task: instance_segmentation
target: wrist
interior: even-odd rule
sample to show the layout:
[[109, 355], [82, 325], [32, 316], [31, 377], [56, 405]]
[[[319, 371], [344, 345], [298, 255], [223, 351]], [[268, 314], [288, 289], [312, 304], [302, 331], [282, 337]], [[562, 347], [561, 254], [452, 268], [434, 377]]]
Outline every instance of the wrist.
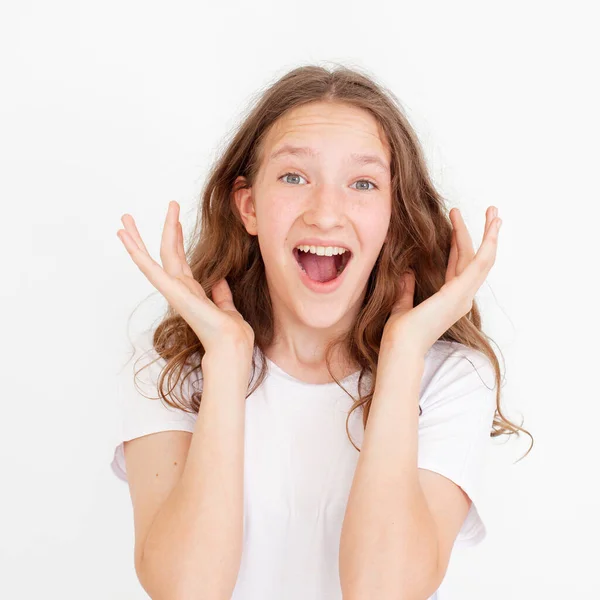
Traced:
[[377, 379], [380, 380], [387, 376], [396, 379], [412, 375], [422, 375], [425, 363], [425, 355], [415, 349], [400, 345], [380, 350], [377, 369]]
[[234, 345], [233, 347], [223, 347], [205, 353], [201, 361], [201, 365], [203, 373], [214, 373], [229, 379], [247, 378], [250, 372], [252, 363], [252, 358], [248, 351]]

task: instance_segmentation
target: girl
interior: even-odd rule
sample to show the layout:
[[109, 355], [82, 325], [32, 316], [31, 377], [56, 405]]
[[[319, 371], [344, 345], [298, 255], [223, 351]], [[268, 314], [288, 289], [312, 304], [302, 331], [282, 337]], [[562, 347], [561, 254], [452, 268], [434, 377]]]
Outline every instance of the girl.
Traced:
[[479, 503], [489, 437], [527, 431], [505, 419], [500, 409], [500, 365], [481, 328], [481, 318], [474, 297], [494, 264], [501, 221], [494, 206], [486, 211], [484, 236], [476, 253], [458, 208], [446, 215], [444, 201], [431, 182], [419, 142], [393, 94], [362, 73], [342, 67], [331, 72], [318, 66], [304, 66], [287, 73], [261, 96], [213, 168], [203, 195], [194, 244], [185, 252], [177, 202], [169, 203], [160, 250], [162, 266], [150, 257], [131, 215], [123, 215], [118, 235], [135, 264], [170, 304], [166, 315], [150, 337], [137, 345], [154, 356], [156, 381], [148, 374], [149, 389], [158, 389], [162, 402], [151, 402], [125, 381], [123, 431], [111, 466], [129, 485], [134, 511], [136, 574], [151, 598], [266, 600], [442, 599], [439, 592], [454, 546], [478, 544], [486, 534]]

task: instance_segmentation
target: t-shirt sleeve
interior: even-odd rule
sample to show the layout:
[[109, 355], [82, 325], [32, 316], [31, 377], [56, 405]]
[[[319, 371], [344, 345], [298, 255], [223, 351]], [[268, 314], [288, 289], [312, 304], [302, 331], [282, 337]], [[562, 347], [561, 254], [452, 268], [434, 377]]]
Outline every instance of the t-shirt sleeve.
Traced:
[[[113, 456], [110, 465], [114, 474], [127, 483], [127, 477], [124, 453], [124, 442], [136, 438], [158, 432], [171, 430], [188, 431], [193, 433], [197, 417], [197, 413], [190, 413], [166, 404], [159, 395], [158, 388], [159, 375], [166, 364], [165, 360], [158, 355], [152, 346], [152, 331], [140, 335], [134, 340], [135, 354], [118, 373], [116, 384], [120, 426], [117, 430]], [[184, 384], [180, 381], [188, 371], [183, 371], [169, 400], [174, 394], [178, 400], [185, 399], [189, 400], [195, 391], [202, 391], [202, 376], [197, 368], [187, 378]], [[168, 389], [169, 384], [165, 378], [164, 388]], [[138, 372], [134, 382], [134, 373]]]
[[420, 398], [422, 413], [419, 419], [418, 444], [418, 467], [439, 473], [459, 485], [471, 500], [470, 509], [455, 541], [455, 546], [472, 546], [482, 541], [487, 534], [481, 509], [488, 454], [491, 444], [490, 435], [496, 407], [496, 389], [495, 373], [491, 362], [483, 353], [463, 345], [439, 341], [428, 354], [427, 382]]

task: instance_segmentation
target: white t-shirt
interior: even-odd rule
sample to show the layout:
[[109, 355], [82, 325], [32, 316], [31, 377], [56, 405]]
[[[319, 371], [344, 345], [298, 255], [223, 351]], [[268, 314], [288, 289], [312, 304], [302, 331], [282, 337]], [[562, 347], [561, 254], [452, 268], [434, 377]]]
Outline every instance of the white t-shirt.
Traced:
[[[342, 600], [338, 566], [340, 532], [348, 497], [359, 454], [348, 439], [345, 424], [352, 401], [336, 383], [310, 384], [298, 380], [267, 359], [269, 373], [259, 388], [246, 399], [244, 489], [244, 542], [240, 568], [232, 600]], [[422, 411], [418, 427], [418, 466], [442, 474], [460, 486], [470, 497], [472, 504], [453, 547], [476, 545], [486, 536], [486, 530], [482, 518], [480, 500], [496, 400], [496, 385], [492, 365], [484, 355], [461, 344], [437, 341], [426, 356], [419, 401]], [[165, 430], [194, 431], [197, 416], [143, 397], [133, 386], [133, 360], [123, 370], [119, 380], [122, 411], [122, 431], [117, 440], [111, 467], [118, 477], [127, 482], [123, 441]], [[156, 384], [159, 372], [166, 363], [161, 359], [139, 373], [137, 381], [146, 396], [157, 397]], [[352, 412], [348, 425], [354, 443], [360, 448], [363, 440], [362, 408]], [[184, 394], [202, 387], [202, 373], [196, 372], [189, 377]], [[357, 397], [358, 372], [341, 381]], [[147, 335], [145, 345], [151, 352], [138, 362], [137, 370], [156, 356]], [[443, 600], [441, 587], [429, 600]]]

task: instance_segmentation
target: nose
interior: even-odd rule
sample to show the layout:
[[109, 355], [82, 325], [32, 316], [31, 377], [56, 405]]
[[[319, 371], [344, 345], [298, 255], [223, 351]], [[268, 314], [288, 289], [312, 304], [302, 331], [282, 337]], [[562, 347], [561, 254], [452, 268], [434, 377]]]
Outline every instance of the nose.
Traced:
[[308, 206], [304, 213], [304, 222], [308, 225], [312, 225], [320, 229], [327, 230], [342, 224], [344, 220], [345, 198], [344, 192], [340, 188], [334, 184], [321, 183], [315, 187], [313, 192], [308, 200]]

